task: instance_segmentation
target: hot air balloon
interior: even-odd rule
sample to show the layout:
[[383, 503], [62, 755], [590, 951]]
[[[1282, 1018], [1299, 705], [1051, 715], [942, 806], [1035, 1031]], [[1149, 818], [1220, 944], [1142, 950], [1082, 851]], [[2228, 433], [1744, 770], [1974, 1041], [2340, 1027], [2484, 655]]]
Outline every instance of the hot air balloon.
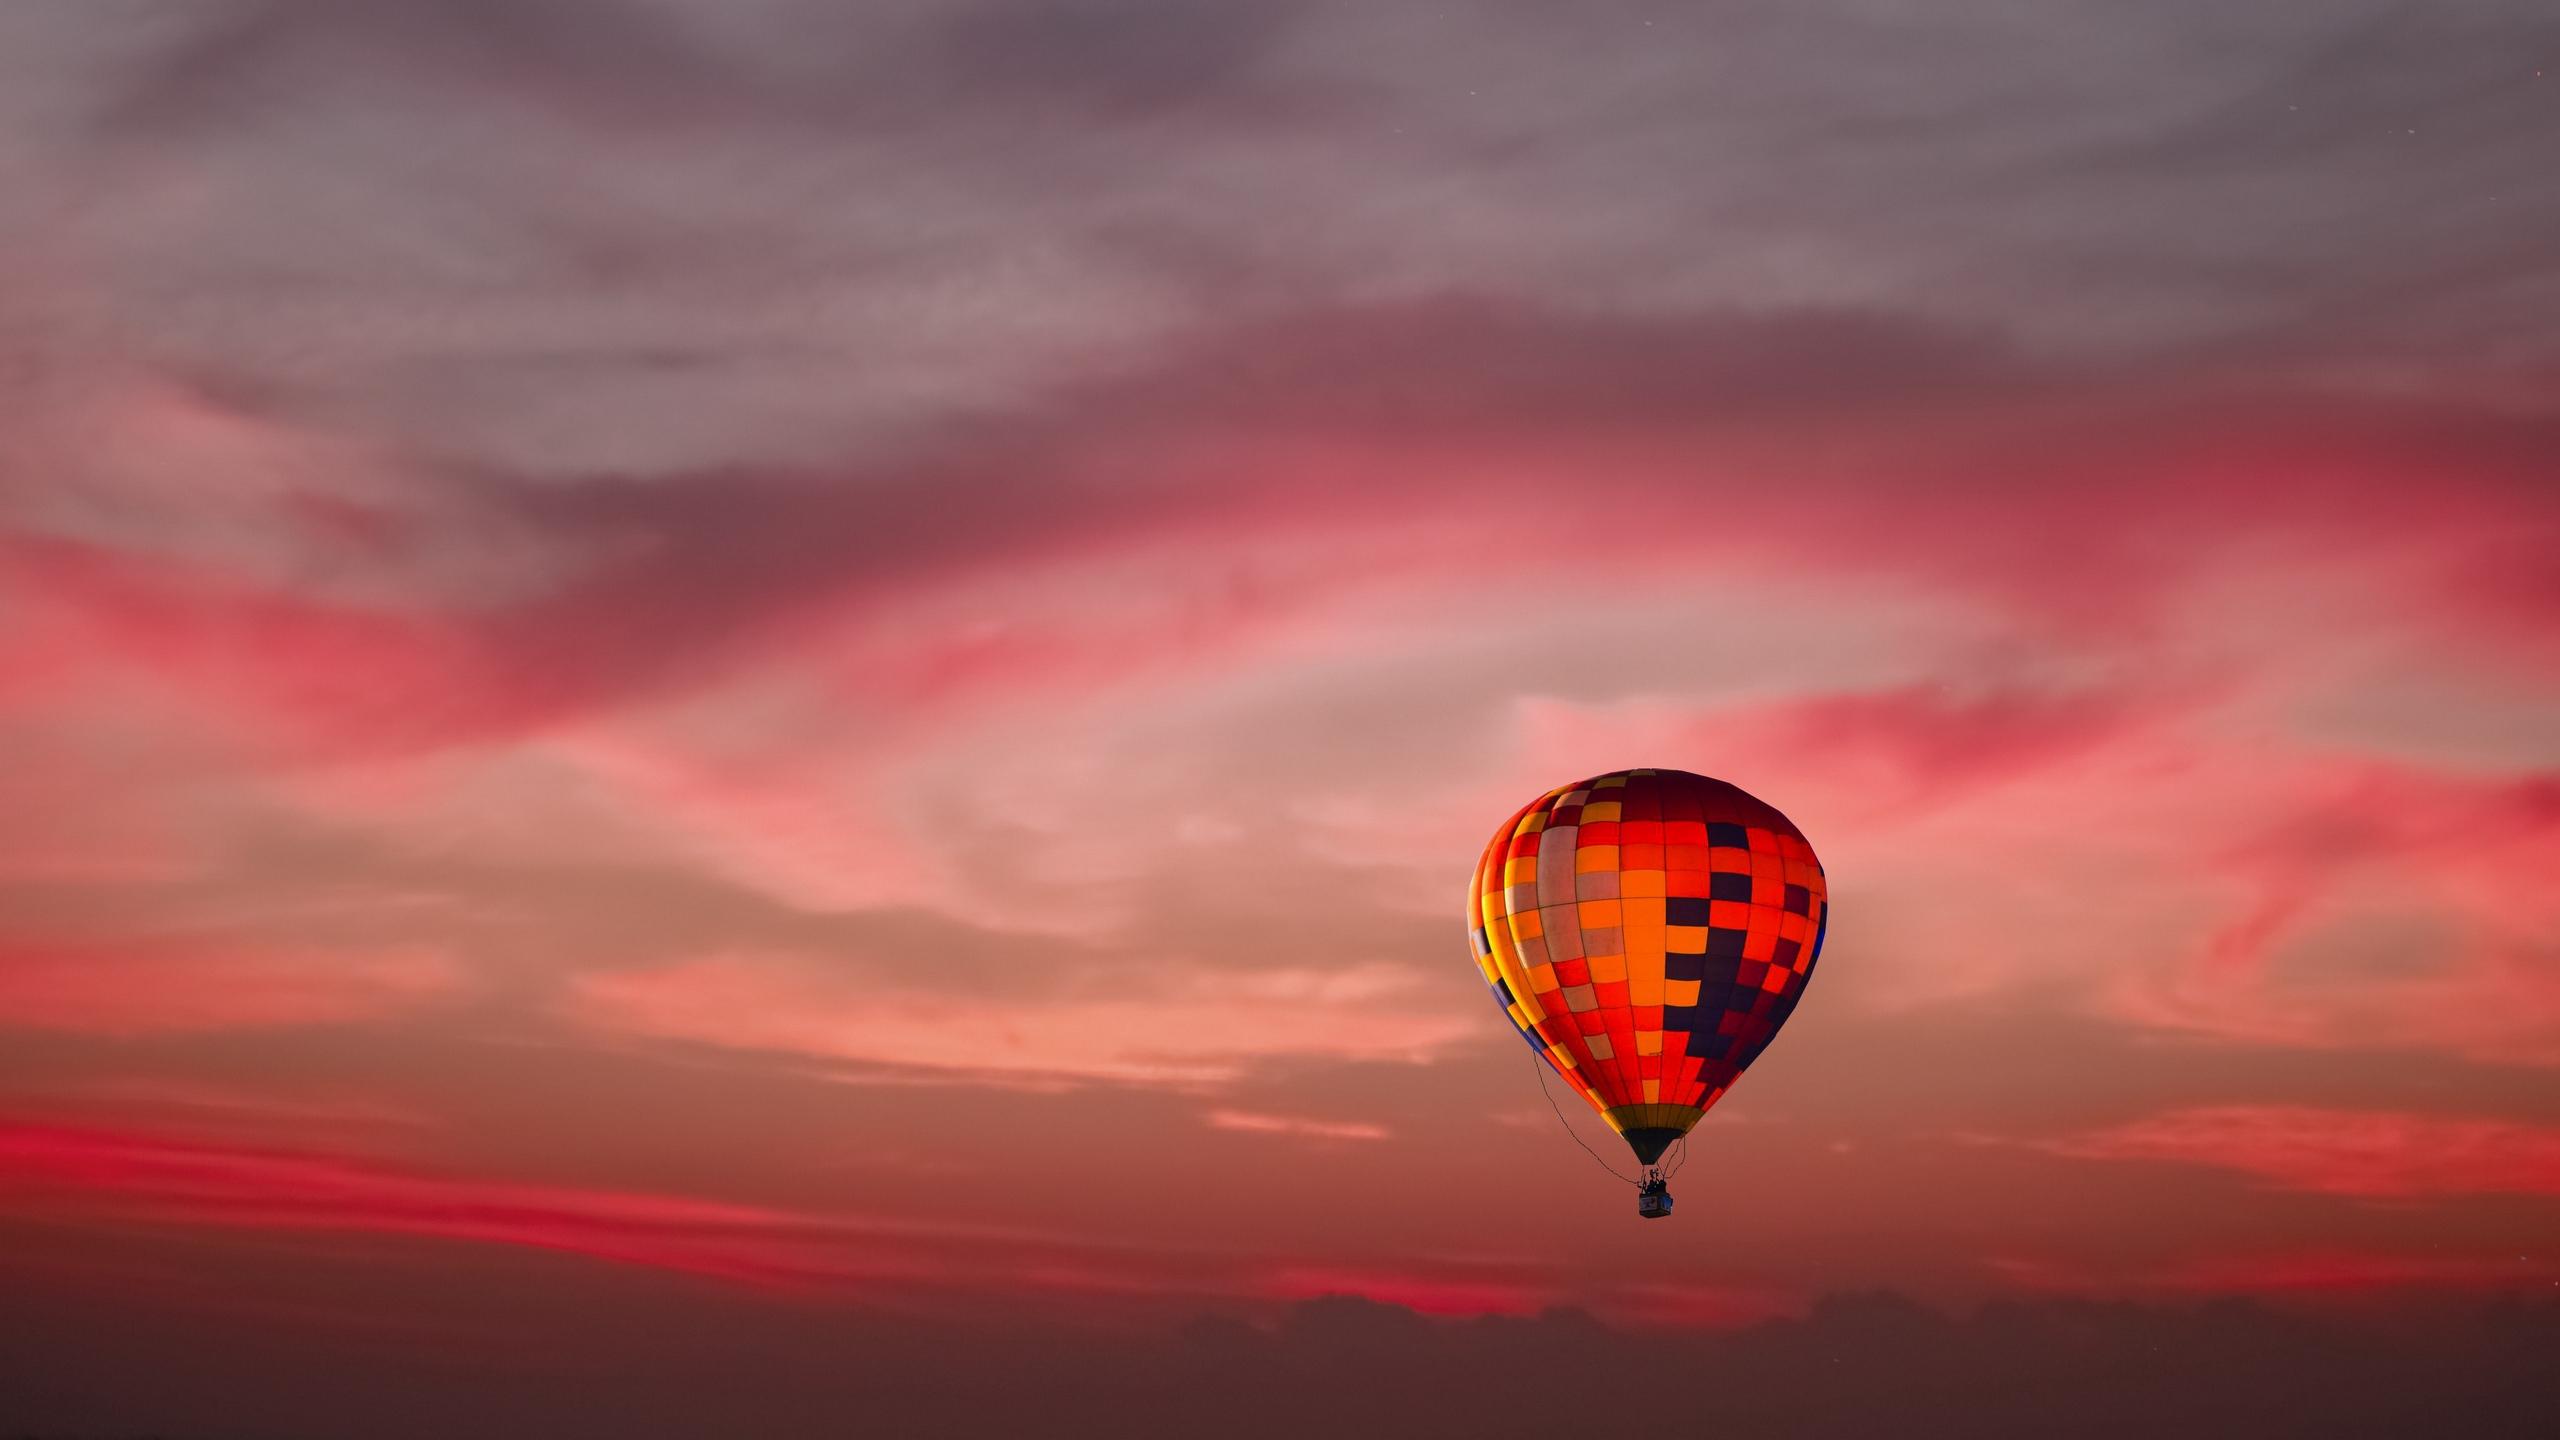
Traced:
[[1730, 783], [1678, 770], [1634, 769], [1599, 776], [1549, 791], [1502, 823], [1483, 853], [1470, 888], [1469, 927], [1474, 955], [1496, 1001], [1533, 1050], [1626, 1141], [1642, 1168], [1638, 1213], [1658, 1219], [1672, 1208], [1662, 1160], [1760, 1054], [1793, 1011], [1819, 954], [1828, 919], [1824, 873], [1803, 834], [1779, 811]]

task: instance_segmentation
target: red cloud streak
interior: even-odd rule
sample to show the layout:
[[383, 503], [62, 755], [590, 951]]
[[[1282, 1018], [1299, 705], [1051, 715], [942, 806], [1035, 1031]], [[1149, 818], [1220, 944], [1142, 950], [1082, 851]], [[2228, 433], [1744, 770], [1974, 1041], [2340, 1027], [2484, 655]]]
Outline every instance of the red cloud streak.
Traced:
[[2284, 1189], [2370, 1198], [2396, 1198], [2489, 1194], [2560, 1196], [2560, 1128], [2493, 1119], [2443, 1116], [2404, 1111], [2354, 1111], [2295, 1106], [2222, 1105], [2180, 1109], [2050, 1145], [2056, 1153], [2092, 1159], [2165, 1161], [2210, 1167], [2243, 1174]]
[[822, 1220], [758, 1207], [667, 1196], [436, 1176], [354, 1161], [269, 1150], [219, 1146], [126, 1132], [25, 1123], [0, 1125], [0, 1159], [10, 1177], [5, 1190], [21, 1203], [67, 1197], [84, 1210], [104, 1209], [177, 1223], [292, 1231], [347, 1231], [447, 1239], [558, 1251], [621, 1263], [763, 1285], [820, 1278], [809, 1245], [844, 1232]]
[[1279, 1269], [1269, 1277], [1263, 1291], [1269, 1298], [1297, 1301], [1341, 1294], [1404, 1307], [1425, 1314], [1450, 1316], [1533, 1315], [1553, 1297], [1549, 1289], [1520, 1282], [1493, 1280], [1454, 1280], [1404, 1272], [1328, 1266], [1304, 1266]]

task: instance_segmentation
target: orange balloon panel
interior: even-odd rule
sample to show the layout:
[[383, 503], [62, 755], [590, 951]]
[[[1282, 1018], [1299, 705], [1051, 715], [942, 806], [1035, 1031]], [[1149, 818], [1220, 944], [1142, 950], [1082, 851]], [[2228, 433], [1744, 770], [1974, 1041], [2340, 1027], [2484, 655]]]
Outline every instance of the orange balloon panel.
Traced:
[[1827, 918], [1825, 877], [1810, 846], [1786, 816], [1733, 785], [1683, 771], [1638, 769], [1608, 774], [1548, 792], [1497, 830], [1479, 863], [1471, 890], [1471, 938], [1478, 963], [1503, 1009], [1529, 1042], [1650, 1164], [1713, 1105], [1766, 1046], [1798, 1002], [1820, 950]]

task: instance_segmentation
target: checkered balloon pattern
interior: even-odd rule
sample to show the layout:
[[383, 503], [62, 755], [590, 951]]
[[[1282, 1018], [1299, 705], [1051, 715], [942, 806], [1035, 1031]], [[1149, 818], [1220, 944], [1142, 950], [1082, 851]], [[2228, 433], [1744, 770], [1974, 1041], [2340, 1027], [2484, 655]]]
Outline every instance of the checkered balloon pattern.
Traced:
[[1471, 886], [1470, 933], [1476, 960], [1501, 1007], [1526, 1040], [1649, 1164], [1700, 1120], [1769, 1043], [1800, 998], [1819, 954], [1827, 920], [1825, 877], [1809, 844], [1785, 815], [1731, 784], [1682, 771], [1639, 769], [1603, 775], [1550, 791], [1506, 821], [1486, 848]]

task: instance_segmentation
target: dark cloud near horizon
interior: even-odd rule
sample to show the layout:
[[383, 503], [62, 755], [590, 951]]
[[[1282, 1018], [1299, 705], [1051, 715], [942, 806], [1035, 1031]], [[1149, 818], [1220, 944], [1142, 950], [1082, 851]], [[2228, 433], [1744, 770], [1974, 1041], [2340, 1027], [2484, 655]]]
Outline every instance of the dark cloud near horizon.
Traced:
[[[2002, 1302], [1956, 1317], [1881, 1291], [1825, 1297], [1806, 1317], [1722, 1334], [1606, 1326], [1577, 1311], [1451, 1321], [1348, 1296], [1306, 1300], [1252, 1324], [1226, 1313], [1102, 1330], [1065, 1325], [1034, 1310], [1001, 1322], [717, 1302], [663, 1282], [580, 1277], [556, 1266], [512, 1266], [505, 1315], [488, 1315], [484, 1267], [414, 1271], [398, 1315], [350, 1290], [366, 1272], [325, 1257], [272, 1286], [273, 1300], [218, 1332], [178, 1316], [140, 1317], [36, 1275], [3, 1321], [0, 1422], [20, 1434], [146, 1431], [182, 1439], [249, 1434], [299, 1440], [359, 1434], [395, 1440], [453, 1432], [562, 1436], [831, 1433], [847, 1426], [914, 1436], [1300, 1436], [1306, 1433], [1537, 1436], [1601, 1428], [1674, 1436], [1749, 1432], [1773, 1436], [2150, 1436], [2172, 1431], [2313, 1437], [2538, 1437], [2560, 1395], [2546, 1358], [2560, 1331], [2552, 1302], [2443, 1299], [2316, 1317], [2237, 1300], [2151, 1306], [2058, 1299]], [[350, 1304], [373, 1312], [373, 1321], [314, 1330]]]

